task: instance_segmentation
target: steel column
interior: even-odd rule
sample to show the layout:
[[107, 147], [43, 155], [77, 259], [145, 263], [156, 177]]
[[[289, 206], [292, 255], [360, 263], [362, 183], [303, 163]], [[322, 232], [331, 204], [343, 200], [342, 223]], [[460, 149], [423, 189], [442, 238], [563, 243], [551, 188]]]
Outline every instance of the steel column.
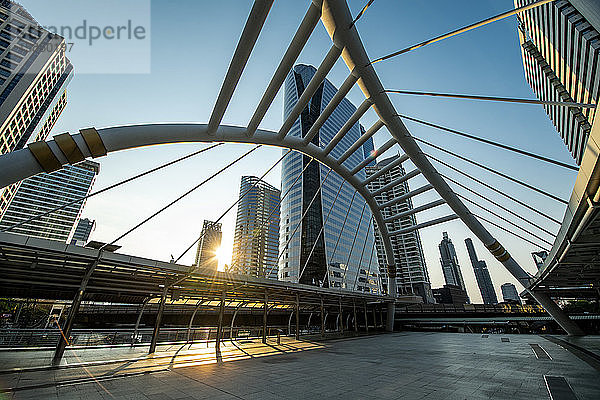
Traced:
[[341, 299], [340, 297], [339, 302], [339, 317], [340, 329], [340, 333], [344, 334], [343, 333], [344, 331], [343, 320], [343, 313]]
[[241, 307], [242, 307], [247, 303], [241, 303], [241, 304], [237, 306], [233, 313], [231, 323], [230, 325], [229, 338], [232, 342], [233, 340], [233, 332], [234, 324], [237, 314]]
[[[138, 331], [142, 316], [145, 309], [151, 298], [147, 298], [143, 303], [138, 315], [135, 326], [131, 344], [132, 346], [135, 344], [135, 340], [137, 336]], [[189, 337], [189, 332], [188, 335]]]
[[296, 294], [296, 332], [295, 336], [296, 340], [299, 340], [300, 336], [300, 329], [299, 331], [300, 325], [300, 312], [299, 308], [300, 304], [299, 299], [299, 294]]
[[354, 331], [357, 332], [358, 332], [358, 324], [356, 308], [355, 300], [353, 297], [353, 315], [354, 321], [353, 319]]
[[200, 300], [196, 305], [196, 306], [192, 314], [188, 324], [187, 334], [186, 343], [188, 343], [190, 342], [190, 338], [191, 330], [193, 323], [193, 321], [197, 312], [197, 311], [203, 302], [203, 300]]
[[263, 322], [262, 343], [265, 344], [267, 343], [267, 328], [268, 308], [268, 293], [269, 292], [265, 291], [264, 297], [264, 301]]
[[[89, 281], [95, 269], [99, 263], [102, 255], [102, 250], [99, 250], [97, 257], [94, 261], [88, 268], [80, 284], [80, 286], [72, 302], [71, 307], [60, 336], [52, 361], [53, 366], [59, 365], [67, 345], [68, 345], [68, 341], [72, 328], [73, 323], [79, 308]], [[56, 321], [57, 325], [60, 330], [59, 321]]]
[[160, 325], [165, 306], [168, 289], [168, 287], [166, 284], [162, 293], [158, 311], [156, 319], [152, 337], [150, 346], [149, 351], [150, 354], [154, 353], [156, 349], [160, 328]]
[[365, 324], [365, 328], [367, 334], [369, 331], [368, 325], [368, 321], [367, 304], [365, 300], [364, 305], [364, 310]]
[[221, 298], [220, 300], [218, 320], [216, 340], [215, 344], [215, 348], [216, 352], [220, 352], [220, 344], [222, 336], [223, 321], [225, 304], [226, 292], [224, 289], [221, 294]]
[[323, 298], [321, 295], [320, 302], [320, 310], [321, 328], [321, 337], [324, 337], [325, 333], [325, 326], [324, 307]]

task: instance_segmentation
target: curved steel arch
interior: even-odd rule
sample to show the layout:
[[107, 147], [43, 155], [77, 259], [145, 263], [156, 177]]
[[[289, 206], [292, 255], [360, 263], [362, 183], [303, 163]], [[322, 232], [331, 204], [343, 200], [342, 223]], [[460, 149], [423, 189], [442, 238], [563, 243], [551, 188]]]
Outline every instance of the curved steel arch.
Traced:
[[[369, 206], [381, 234], [385, 250], [389, 276], [394, 278], [396, 273], [393, 251], [389, 233], [379, 206], [374, 197], [364, 184], [345, 167], [319, 147], [313, 144], [306, 145], [303, 138], [288, 136], [282, 139], [277, 132], [259, 129], [252, 136], [248, 136], [246, 127], [222, 125], [214, 132], [209, 132], [208, 124], [149, 124], [139, 125], [119, 126], [99, 129], [91, 128], [70, 136], [74, 144], [84, 157], [98, 157], [111, 152], [153, 145], [179, 143], [204, 142], [220, 142], [261, 144], [291, 149], [315, 158], [316, 160], [334, 170], [360, 194]], [[0, 156], [0, 168], [4, 173], [0, 178], [0, 189], [42, 172], [49, 172], [43, 168], [38, 159], [43, 152], [34, 149], [43, 148], [47, 158], [56, 160], [56, 169], [71, 163], [65, 154], [64, 141], [69, 139], [60, 134], [59, 145], [56, 138], [47, 142], [36, 142], [29, 147]], [[396, 293], [395, 279], [390, 279], [388, 293]], [[89, 142], [96, 138], [95, 144], [101, 148], [94, 155], [90, 149], [95, 146]]]

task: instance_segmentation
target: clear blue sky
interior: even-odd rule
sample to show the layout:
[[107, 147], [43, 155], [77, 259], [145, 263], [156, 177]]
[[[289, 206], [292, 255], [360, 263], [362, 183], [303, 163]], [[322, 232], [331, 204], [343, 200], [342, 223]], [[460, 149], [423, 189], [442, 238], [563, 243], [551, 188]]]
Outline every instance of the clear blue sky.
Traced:
[[[75, 132], [80, 128], [156, 122], [207, 122], [231, 57], [252, 3], [239, 0], [207, 1], [177, 0], [151, 2], [151, 72], [140, 74], [76, 74], [68, 89], [69, 103], [52, 133]], [[534, 98], [524, 78], [515, 19], [512, 17], [378, 64], [376, 68], [386, 88]], [[399, 112], [532, 151], [567, 162], [572, 159], [541, 106], [450, 100], [390, 95]], [[240, 175], [260, 175], [282, 154], [278, 149], [264, 148], [120, 242], [122, 252], [165, 260], [182, 252], [199, 234], [203, 219], [215, 219], [238, 197]], [[512, 8], [513, 0], [433, 0], [422, 2], [376, 0], [357, 25], [371, 59]], [[82, 216], [98, 220], [93, 240], [111, 241], [152, 212], [196, 184], [230, 160], [247, 150], [249, 146], [225, 145], [217, 152], [206, 154], [89, 201]], [[225, 124], [246, 125], [310, 1], [276, 1], [224, 119]], [[575, 173], [408, 122], [412, 133], [544, 188], [564, 198], [569, 198]], [[134, 174], [197, 149], [203, 145], [190, 144], [153, 147], [112, 154], [101, 160], [101, 171], [94, 189], [99, 189]], [[469, 294], [474, 302], [481, 301], [464, 243], [465, 237], [473, 237], [459, 221], [422, 230], [421, 235], [433, 288], [441, 286], [443, 281], [437, 246], [444, 231], [448, 231], [457, 249]], [[565, 206], [444, 155], [440, 155], [463, 169], [561, 219]], [[535, 272], [530, 252], [536, 248], [490, 226], [491, 231], [527, 270]], [[318, 65], [332, 43], [320, 23], [298, 61]], [[503, 282], [517, 282], [474, 240], [479, 256], [487, 262], [498, 293]], [[282, 122], [282, 98], [280, 93], [262, 124], [263, 128], [277, 130]], [[477, 189], [480, 193], [521, 212], [554, 232], [559, 228], [484, 189]], [[223, 244], [228, 250], [233, 244], [234, 210], [223, 221]], [[349, 72], [340, 59], [328, 77], [338, 87]], [[442, 208], [418, 216], [419, 222], [449, 212]], [[126, 16], [115, 9], [115, 19], [136, 19], [135, 8], [129, 7]], [[348, 96], [356, 106], [365, 98], [355, 87]], [[360, 122], [367, 128], [377, 119], [370, 110]], [[366, 1], [354, 0], [348, 2], [354, 15]], [[279, 170], [274, 170], [266, 180], [280, 186]], [[380, 132], [375, 138], [376, 146], [389, 138], [387, 132]], [[429, 194], [415, 199], [415, 204], [425, 203], [436, 196]], [[69, 8], [57, 9], [52, 18], [69, 15]], [[423, 185], [422, 179], [412, 179], [411, 188]], [[183, 261], [191, 262], [194, 255], [191, 251]], [[44, 25], [44, 16], [34, 14], [36, 18]]]

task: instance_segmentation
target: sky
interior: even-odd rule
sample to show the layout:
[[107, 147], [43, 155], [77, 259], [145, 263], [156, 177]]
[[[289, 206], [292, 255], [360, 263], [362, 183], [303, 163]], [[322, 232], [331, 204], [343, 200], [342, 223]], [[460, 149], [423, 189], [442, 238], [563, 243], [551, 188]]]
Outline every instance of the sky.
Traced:
[[[87, 19], [101, 27], [124, 24], [129, 20], [145, 29], [144, 39], [134, 43], [125, 39], [104, 44], [100, 39], [84, 51], [85, 41], [74, 43], [71, 56], [76, 73], [68, 88], [68, 103], [51, 134], [76, 133], [80, 128], [167, 122], [207, 123], [252, 2], [239, 0], [204, 1], [186, 0], [129, 0], [124, 7], [98, 6], [106, 3], [83, 0], [75, 10], [64, 0], [48, 7], [38, 0], [21, 0], [23, 4], [42, 25], [76, 24]], [[511, 17], [380, 63], [375, 67], [385, 88], [527, 98], [535, 98], [524, 78], [515, 17]], [[389, 94], [398, 112], [573, 164], [571, 156], [541, 106], [409, 96]], [[238, 198], [241, 175], [262, 175], [281, 155], [281, 149], [263, 147], [119, 242], [122, 253], [169, 261], [172, 254], [176, 258], [199, 236], [203, 219], [214, 220]], [[91, 239], [109, 242], [252, 147], [230, 143], [89, 200], [82, 214], [98, 223]], [[513, 0], [457, 0], [402, 1], [376, 0], [356, 25], [371, 60], [512, 8]], [[275, 1], [222, 123], [246, 126], [308, 6], [310, 1]], [[564, 199], [569, 199], [577, 173], [405, 120], [411, 133], [544, 189]], [[177, 144], [142, 148], [114, 153], [100, 160], [101, 170], [94, 187], [94, 191], [206, 146], [202, 144]], [[446, 231], [455, 245], [471, 302], [482, 302], [463, 239], [475, 236], [458, 220], [420, 230], [432, 288], [444, 285], [437, 245]], [[423, 145], [424, 150], [561, 220], [566, 206]], [[536, 273], [530, 252], [540, 249], [487, 223], [483, 223], [529, 273]], [[440, 171], [555, 233], [560, 227], [439, 165]], [[318, 65], [330, 47], [332, 42], [320, 22], [297, 62]], [[479, 258], [486, 261], [500, 300], [500, 284], [511, 282], [522, 288], [478, 240], [474, 241]], [[283, 106], [281, 90], [260, 127], [277, 131], [282, 123]], [[235, 208], [223, 220], [223, 264], [232, 252]], [[340, 58], [327, 78], [339, 88], [349, 71]], [[444, 206], [417, 215], [418, 223], [450, 213], [449, 209]], [[365, 99], [358, 87], [354, 87], [347, 97], [357, 106]], [[432, 192], [413, 198], [415, 206], [434, 200], [438, 196]], [[277, 167], [264, 179], [280, 188], [280, 171]], [[387, 140], [390, 134], [384, 128], [374, 136], [376, 148]], [[378, 118], [371, 109], [360, 121], [367, 128]], [[350, 11], [355, 16], [366, 0], [349, 0]], [[507, 227], [506, 223], [469, 204], [471, 210]], [[410, 179], [411, 189], [425, 184], [424, 178]], [[195, 249], [186, 254], [181, 262], [192, 263]], [[490, 207], [511, 220], [515, 219], [491, 205]], [[386, 156], [402, 151], [396, 145]], [[458, 192], [482, 202], [457, 187]], [[404, 164], [408, 172], [414, 167], [409, 162]], [[552, 243], [553, 237], [537, 232]]]

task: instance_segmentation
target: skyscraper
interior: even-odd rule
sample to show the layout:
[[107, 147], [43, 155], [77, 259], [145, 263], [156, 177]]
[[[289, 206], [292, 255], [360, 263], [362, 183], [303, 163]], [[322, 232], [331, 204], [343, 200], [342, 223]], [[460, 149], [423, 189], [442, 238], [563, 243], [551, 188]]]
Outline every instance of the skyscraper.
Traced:
[[234, 239], [232, 262], [230, 272], [268, 278], [277, 279], [278, 271], [277, 264], [279, 241], [279, 227], [280, 215], [279, 202], [281, 193], [278, 189], [254, 176], [242, 176], [241, 181]]
[[465, 242], [470, 259], [484, 304], [496, 304], [498, 303], [496, 294], [485, 260], [478, 260], [472, 240], [466, 237]]
[[[371, 213], [365, 202], [343, 178], [317, 162], [310, 162], [310, 157], [297, 153], [290, 153], [283, 159], [281, 192], [288, 193], [281, 206], [280, 249], [284, 253], [279, 263], [279, 280], [334, 287], [340, 287], [376, 293], [379, 287], [376, 279], [375, 285], [371, 284], [372, 279], [359, 280], [360, 269], [371, 275], [378, 272], [376, 257], [373, 257], [374, 236], [371, 227]], [[303, 138], [337, 91], [332, 83], [326, 79], [320, 86], [301, 115], [287, 134]], [[288, 116], [316, 71], [314, 67], [306, 65], [296, 65], [286, 78], [284, 93], [284, 118]], [[349, 100], [343, 99], [312, 140], [312, 143], [323, 148], [327, 145], [356, 109]], [[329, 155], [338, 158], [361, 136], [361, 126], [356, 122]], [[351, 168], [358, 165], [373, 148], [372, 138], [348, 158], [343, 165]], [[365, 179], [364, 169], [355, 175], [360, 179]], [[305, 167], [302, 178], [293, 183]], [[340, 193], [332, 208], [338, 189]], [[303, 213], [306, 217], [301, 221]]]
[[460, 267], [454, 246], [451, 240], [448, 236], [447, 232], [443, 232], [443, 238], [439, 245], [439, 249], [441, 257], [440, 259], [446, 284], [457, 286], [466, 292], [466, 288], [460, 268]]
[[[518, 30], [526, 79], [539, 100], [598, 104], [600, 77], [600, 55], [598, 18], [600, 7], [597, 2], [575, 1], [554, 1], [534, 8], [519, 14], [519, 26]], [[577, 163], [581, 162], [595, 113], [594, 108], [566, 107], [545, 105], [544, 108]], [[513, 0], [516, 7], [531, 3], [535, 0]], [[587, 15], [594, 20], [589, 20], [581, 13], [591, 11], [595, 6], [596, 12]], [[580, 7], [580, 11], [575, 6]]]
[[[434, 301], [420, 238], [419, 231], [415, 231], [391, 237], [393, 251], [397, 269], [397, 284], [398, 292], [402, 294], [416, 294], [422, 297], [425, 303], [434, 303]], [[406, 175], [403, 166], [399, 165], [394, 167], [369, 183], [368, 188], [372, 192]], [[395, 198], [402, 196], [410, 191], [408, 182], [404, 181], [390, 190], [377, 195], [376, 199], [379, 204], [385, 203]], [[383, 283], [387, 288], [387, 272], [383, 242], [377, 230], [375, 234], [379, 264], [379, 271]], [[412, 199], [408, 198], [404, 201], [381, 210], [385, 219], [413, 209]], [[405, 228], [409, 228], [416, 225], [416, 215], [412, 214], [387, 223], [389, 232]], [[368, 178], [396, 160], [400, 156], [394, 156], [381, 161], [374, 166], [366, 167], [366, 174]]]
[[75, 229], [71, 242], [73, 244], [84, 246], [88, 241], [91, 234], [95, 228], [96, 224], [95, 220], [91, 220], [87, 218], [83, 218], [85, 219], [80, 219]]
[[510, 303], [521, 304], [521, 300], [519, 296], [518, 292], [514, 284], [510, 283], [505, 283], [501, 285], [501, 289], [503, 297], [504, 302]]
[[[89, 194], [100, 168], [98, 163], [86, 160], [75, 165], [66, 165], [60, 170], [50, 173], [41, 173], [23, 181], [12, 201], [0, 217], [0, 229], [5, 229], [40, 214]], [[85, 201], [79, 201], [50, 214], [27, 223], [11, 230], [11, 232], [36, 237], [66, 242], [70, 242], [76, 224], [80, 217]]]
[[[7, 0], [0, 0], [0, 155], [23, 148], [30, 141], [45, 140], [66, 104], [66, 87], [73, 75], [73, 68], [65, 54], [65, 43], [63, 38], [42, 28], [37, 22], [20, 4]], [[18, 182], [0, 191], [0, 214], [4, 212], [19, 187]]]
[[223, 224], [205, 220], [204, 220], [196, 255], [195, 264], [196, 266], [204, 268], [209, 268], [215, 271], [218, 269], [218, 264], [217, 251], [221, 244], [222, 234], [221, 229]]

